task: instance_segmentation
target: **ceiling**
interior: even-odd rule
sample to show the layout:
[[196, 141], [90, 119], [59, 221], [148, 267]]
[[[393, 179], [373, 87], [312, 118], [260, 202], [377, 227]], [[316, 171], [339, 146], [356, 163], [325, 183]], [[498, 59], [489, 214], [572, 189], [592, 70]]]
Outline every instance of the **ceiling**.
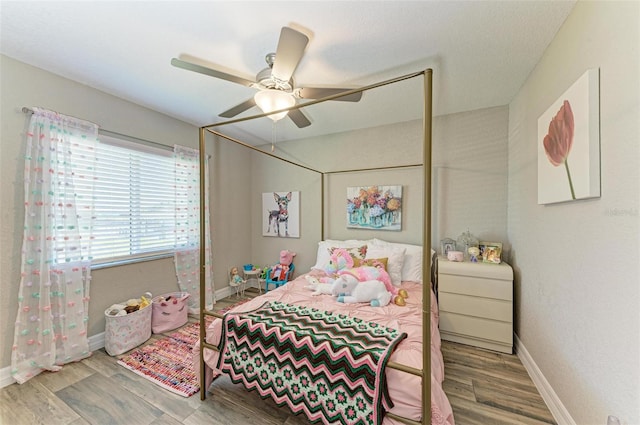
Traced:
[[[356, 88], [429, 68], [434, 70], [434, 115], [440, 115], [508, 104], [514, 97], [573, 8], [575, 1], [341, 1], [246, 2], [242, 1], [67, 1], [2, 1], [0, 5], [1, 32], [0, 49], [2, 54], [198, 126], [226, 121], [217, 115], [253, 96], [255, 89], [170, 66], [171, 58], [187, 59], [251, 80], [266, 66], [265, 55], [276, 50], [281, 27], [290, 26], [308, 35], [310, 40], [294, 76], [296, 86]], [[366, 93], [358, 104], [334, 101], [304, 109], [312, 124], [302, 134], [288, 118], [278, 123], [278, 139], [312, 136], [366, 126], [405, 121], [421, 117], [420, 79], [417, 84], [382, 92], [377, 96]], [[269, 119], [261, 118], [262, 125], [246, 126], [236, 134], [244, 137], [269, 139], [273, 132]], [[260, 112], [254, 108], [239, 116], [255, 115]]]

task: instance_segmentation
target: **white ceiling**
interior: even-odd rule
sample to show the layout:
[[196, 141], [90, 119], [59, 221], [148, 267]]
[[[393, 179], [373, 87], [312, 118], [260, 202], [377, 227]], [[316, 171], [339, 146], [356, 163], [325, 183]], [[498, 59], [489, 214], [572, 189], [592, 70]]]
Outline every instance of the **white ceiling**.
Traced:
[[[194, 58], [219, 70], [253, 80], [256, 73], [265, 67], [264, 55], [275, 51], [281, 26], [290, 26], [310, 36], [310, 42], [294, 75], [296, 87], [359, 87], [429, 68], [434, 69], [434, 114], [439, 115], [509, 104], [574, 6], [575, 1], [345, 1], [339, 2], [317, 1], [262, 2], [222, 1], [185, 2], [181, 1], [48, 1], [42, 2], [1, 0], [0, 4], [1, 24], [0, 50], [5, 55], [201, 127], [224, 120], [216, 115], [251, 97], [256, 90], [171, 66], [171, 58]], [[413, 85], [406, 90], [388, 90], [379, 97], [371, 96], [367, 107], [343, 102], [327, 102], [304, 111], [312, 122], [305, 136], [344, 130], [333, 126], [337, 116], [348, 117], [354, 127], [413, 119], [421, 115], [420, 100]], [[299, 136], [290, 120], [283, 120], [277, 131], [279, 140]], [[398, 106], [382, 108], [373, 106], [382, 100]], [[320, 111], [325, 105], [331, 105], [331, 116]], [[250, 109], [244, 116], [258, 113], [257, 109]]]

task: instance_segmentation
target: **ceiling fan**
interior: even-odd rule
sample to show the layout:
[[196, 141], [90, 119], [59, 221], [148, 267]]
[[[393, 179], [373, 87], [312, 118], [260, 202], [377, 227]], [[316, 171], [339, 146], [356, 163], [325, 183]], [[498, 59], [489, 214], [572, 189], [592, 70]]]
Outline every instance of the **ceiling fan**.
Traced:
[[[289, 27], [283, 27], [279, 39], [276, 52], [267, 54], [265, 60], [268, 66], [257, 74], [255, 81], [175, 58], [170, 61], [173, 66], [211, 76], [246, 86], [258, 89], [258, 93], [253, 97], [219, 114], [220, 117], [231, 118], [257, 105], [265, 113], [294, 106], [297, 99], [318, 99], [351, 90], [346, 88], [295, 87], [292, 76], [302, 57], [309, 40], [307, 36]], [[302, 128], [312, 124], [300, 109], [286, 112], [268, 115], [274, 122], [287, 116], [294, 122], [297, 127]], [[355, 93], [332, 100], [357, 102], [362, 98], [362, 93]]]

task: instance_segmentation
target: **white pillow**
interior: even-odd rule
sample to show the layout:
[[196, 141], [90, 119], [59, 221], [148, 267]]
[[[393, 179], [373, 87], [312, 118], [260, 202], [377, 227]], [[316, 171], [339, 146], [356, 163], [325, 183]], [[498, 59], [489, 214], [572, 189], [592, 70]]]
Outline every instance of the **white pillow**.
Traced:
[[371, 245], [374, 240], [348, 240], [344, 241], [334, 240], [325, 240], [318, 243], [317, 256], [315, 265], [311, 267], [311, 269], [324, 270], [329, 263], [330, 259], [330, 248], [334, 247], [343, 248], [348, 248], [359, 247], [365, 245]]
[[404, 262], [405, 252], [405, 248], [398, 247], [369, 245], [367, 250], [366, 259], [387, 258], [387, 271], [391, 279], [392, 284], [399, 287], [402, 280], [402, 270]]
[[389, 242], [375, 238], [371, 246], [393, 247], [398, 248], [404, 248], [405, 250], [404, 263], [402, 269], [401, 281], [407, 281], [422, 282], [422, 259], [423, 251], [422, 246], [416, 245]]

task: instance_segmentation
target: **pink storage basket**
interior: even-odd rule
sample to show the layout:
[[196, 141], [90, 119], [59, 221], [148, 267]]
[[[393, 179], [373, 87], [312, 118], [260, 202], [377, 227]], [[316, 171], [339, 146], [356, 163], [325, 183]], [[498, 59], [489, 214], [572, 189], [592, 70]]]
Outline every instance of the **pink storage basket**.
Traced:
[[152, 314], [151, 327], [153, 333], [161, 333], [173, 330], [187, 323], [188, 319], [188, 311], [187, 300], [191, 294], [184, 292], [176, 292], [162, 295], [153, 298], [152, 307]]

